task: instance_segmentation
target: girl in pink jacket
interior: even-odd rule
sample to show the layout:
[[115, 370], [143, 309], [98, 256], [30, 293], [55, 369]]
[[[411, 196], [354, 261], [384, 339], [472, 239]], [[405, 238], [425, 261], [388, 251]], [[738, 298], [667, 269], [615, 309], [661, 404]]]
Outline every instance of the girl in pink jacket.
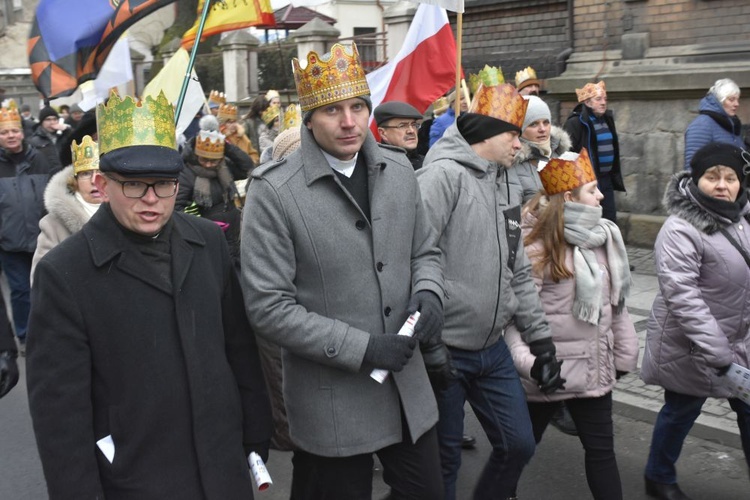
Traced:
[[622, 500], [622, 488], [614, 450], [612, 411], [612, 392], [616, 379], [637, 367], [638, 340], [624, 303], [630, 289], [631, 278], [625, 247], [618, 226], [602, 217], [602, 199], [587, 151], [583, 149], [580, 154], [568, 153], [541, 166], [540, 176], [544, 189], [524, 207], [525, 245], [556, 349], [558, 359], [562, 361], [562, 376], [566, 381], [564, 388], [546, 395], [534, 382], [534, 374], [541, 364], [530, 352], [514, 325], [509, 326], [505, 337], [528, 397], [528, 406], [536, 441], [539, 442], [561, 400], [565, 400], [578, 431], [585, 453], [585, 469], [588, 483], [594, 499]]

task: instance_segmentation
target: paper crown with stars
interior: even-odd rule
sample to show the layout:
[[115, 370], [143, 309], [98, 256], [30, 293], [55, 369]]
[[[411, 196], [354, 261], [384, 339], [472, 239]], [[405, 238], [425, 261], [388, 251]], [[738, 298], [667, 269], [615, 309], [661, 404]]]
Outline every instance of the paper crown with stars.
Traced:
[[307, 54], [307, 65], [303, 69], [296, 57], [292, 61], [295, 82], [301, 108], [305, 112], [329, 104], [351, 98], [369, 95], [370, 91], [363, 68], [360, 61], [356, 46], [353, 42], [350, 50], [338, 43], [333, 45], [329, 53], [319, 56], [314, 50]]

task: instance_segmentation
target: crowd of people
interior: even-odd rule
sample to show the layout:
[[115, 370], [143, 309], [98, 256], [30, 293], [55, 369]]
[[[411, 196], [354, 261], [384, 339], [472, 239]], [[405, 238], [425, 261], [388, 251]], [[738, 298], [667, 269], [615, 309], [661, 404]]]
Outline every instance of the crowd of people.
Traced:
[[[498, 68], [487, 66], [472, 79], [472, 93], [463, 85], [434, 102], [431, 118], [406, 101], [373, 103], [356, 48], [335, 44], [327, 54], [292, 60], [298, 100], [283, 106], [275, 89], [257, 96], [244, 116], [217, 90], [210, 93], [205, 112], [182, 138], [175, 137], [173, 108], [164, 96], [146, 98], [146, 106], [114, 94], [92, 112], [44, 107], [34, 119], [28, 109], [0, 108], [0, 263], [10, 285], [12, 324], [0, 302], [0, 398], [18, 381], [17, 355], [26, 356], [30, 411], [50, 498], [195, 499], [253, 498], [248, 458], [252, 452], [267, 460], [270, 448], [293, 451], [291, 499], [370, 499], [375, 455], [394, 499], [454, 500], [462, 450], [476, 440], [464, 433], [464, 404], [471, 407], [493, 449], [474, 487], [473, 499], [522, 499], [519, 481], [545, 431], [564, 412], [584, 449], [584, 468], [591, 495], [598, 500], [623, 499], [615, 448], [612, 393], [619, 378], [637, 370], [639, 343], [627, 307], [632, 272], [616, 218], [615, 191], [624, 191], [618, 136], [603, 80], [576, 89], [578, 104], [560, 126], [555, 125], [535, 70], [527, 66], [509, 85]], [[666, 389], [645, 468], [646, 494], [665, 500], [690, 499], [677, 484], [676, 465], [684, 440], [708, 396], [726, 398], [737, 415], [743, 449], [750, 465], [750, 409], [724, 381], [733, 364], [750, 367], [750, 206], [745, 182], [750, 160], [739, 133], [739, 86], [720, 78], [700, 103], [700, 114], [685, 132], [685, 170], [671, 178], [663, 200], [668, 217], [654, 244], [659, 290], [650, 315], [641, 377]], [[397, 335], [405, 322], [413, 325], [413, 335]]]

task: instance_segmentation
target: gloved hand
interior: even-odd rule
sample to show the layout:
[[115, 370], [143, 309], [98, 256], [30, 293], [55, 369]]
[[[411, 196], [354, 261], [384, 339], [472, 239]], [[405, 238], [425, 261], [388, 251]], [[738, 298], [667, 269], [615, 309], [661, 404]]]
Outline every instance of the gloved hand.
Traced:
[[401, 371], [413, 355], [413, 351], [417, 343], [415, 338], [402, 335], [388, 334], [371, 334], [368, 342], [363, 361], [374, 367], [396, 372]]
[[545, 394], [549, 394], [554, 392], [559, 389], [564, 389], [565, 379], [561, 377], [561, 369], [562, 361], [557, 361], [554, 354], [547, 352], [537, 356], [531, 370], [531, 375], [537, 382], [539, 388]]
[[440, 338], [444, 323], [444, 315], [442, 303], [436, 294], [428, 290], [422, 290], [415, 293], [410, 299], [407, 310], [411, 314], [419, 310], [420, 317], [416, 324], [414, 335], [421, 343], [430, 344], [434, 344], [440, 342]]
[[19, 378], [19, 373], [16, 361], [17, 354], [12, 351], [2, 351], [0, 354], [0, 398], [7, 394], [17, 383]]
[[444, 390], [450, 382], [458, 377], [458, 371], [453, 367], [450, 352], [443, 342], [428, 346], [420, 343], [420, 349], [422, 354], [429, 379], [434, 390]]
[[530, 351], [533, 355], [537, 357], [543, 354], [548, 353], [555, 355], [556, 353], [556, 349], [552, 339], [548, 337], [540, 340], [534, 341], [528, 344]]
[[716, 370], [717, 375], [720, 377], [725, 376], [731, 367], [731, 364], [724, 366], [717, 369]]
[[268, 461], [270, 445], [270, 441], [271, 440], [257, 443], [248, 443], [243, 446], [245, 453], [245, 457], [249, 458], [250, 453], [254, 452], [258, 454], [264, 462]]

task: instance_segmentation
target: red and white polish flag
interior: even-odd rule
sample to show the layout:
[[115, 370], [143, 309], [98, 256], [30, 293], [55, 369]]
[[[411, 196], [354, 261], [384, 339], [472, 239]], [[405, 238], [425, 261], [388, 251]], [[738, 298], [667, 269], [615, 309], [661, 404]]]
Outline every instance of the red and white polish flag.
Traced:
[[[386, 65], [367, 75], [373, 108], [381, 103], [395, 100], [406, 102], [423, 112], [436, 100], [455, 85], [456, 59], [456, 44], [445, 9], [425, 3], [420, 3], [403, 45], [396, 57]], [[370, 127], [377, 139], [377, 130], [371, 116]], [[430, 0], [436, 3], [458, 3], [445, 0]]]

